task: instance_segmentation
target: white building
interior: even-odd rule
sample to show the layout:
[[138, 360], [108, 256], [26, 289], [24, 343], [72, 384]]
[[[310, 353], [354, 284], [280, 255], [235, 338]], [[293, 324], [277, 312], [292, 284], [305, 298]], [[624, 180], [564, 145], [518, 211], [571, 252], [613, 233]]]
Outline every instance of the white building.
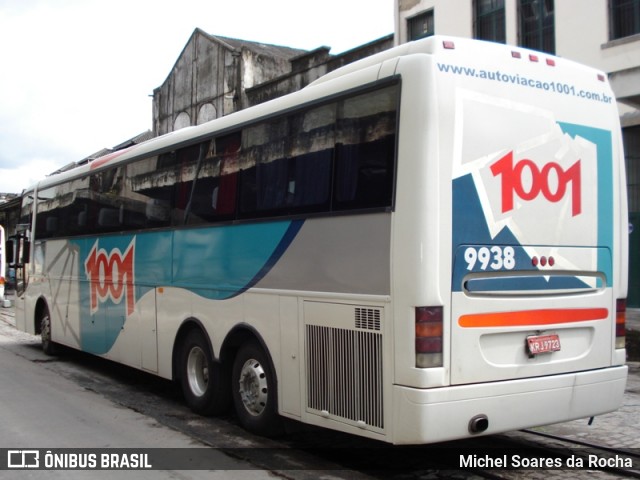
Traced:
[[640, 1], [636, 0], [424, 0], [396, 0], [396, 43], [402, 43], [435, 33], [490, 40], [542, 50], [592, 66], [608, 73], [619, 100], [631, 102], [640, 108]]

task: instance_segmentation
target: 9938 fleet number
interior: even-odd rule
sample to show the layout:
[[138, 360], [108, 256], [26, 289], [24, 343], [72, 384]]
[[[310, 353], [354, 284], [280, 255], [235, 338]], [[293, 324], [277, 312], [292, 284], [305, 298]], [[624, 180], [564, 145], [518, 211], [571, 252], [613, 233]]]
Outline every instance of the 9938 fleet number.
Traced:
[[464, 258], [467, 264], [467, 270], [472, 271], [477, 268], [483, 271], [489, 270], [512, 270], [516, 267], [515, 252], [513, 247], [509, 246], [505, 247], [494, 246], [492, 247], [468, 247], [464, 253]]

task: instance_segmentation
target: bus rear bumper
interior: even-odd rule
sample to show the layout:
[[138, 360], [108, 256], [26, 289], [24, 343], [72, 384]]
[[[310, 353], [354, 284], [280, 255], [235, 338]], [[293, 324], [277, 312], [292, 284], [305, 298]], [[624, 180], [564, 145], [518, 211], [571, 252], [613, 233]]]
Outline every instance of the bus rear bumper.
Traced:
[[[626, 384], [627, 366], [618, 366], [603, 369], [542, 377], [429, 389], [419, 389], [394, 385], [394, 429], [391, 441], [397, 444], [417, 444], [439, 442], [473, 436], [499, 433], [512, 430], [556, 423], [603, 414], [615, 410], [621, 405]], [[470, 432], [470, 420], [485, 415], [487, 422], [487, 429], [474, 434]]]

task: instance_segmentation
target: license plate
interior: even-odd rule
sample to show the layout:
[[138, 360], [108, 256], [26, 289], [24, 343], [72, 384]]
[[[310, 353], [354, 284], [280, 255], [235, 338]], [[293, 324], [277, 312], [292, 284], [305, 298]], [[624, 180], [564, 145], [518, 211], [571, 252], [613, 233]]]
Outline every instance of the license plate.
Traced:
[[552, 335], [531, 336], [527, 337], [527, 348], [528, 352], [532, 355], [557, 351], [561, 349], [559, 337], [557, 334], [550, 334]]

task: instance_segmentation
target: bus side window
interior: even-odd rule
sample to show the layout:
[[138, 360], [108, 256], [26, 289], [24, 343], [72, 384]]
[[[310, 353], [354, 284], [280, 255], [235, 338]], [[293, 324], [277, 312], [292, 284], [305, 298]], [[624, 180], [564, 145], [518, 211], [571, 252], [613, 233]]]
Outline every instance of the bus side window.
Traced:
[[39, 239], [54, 237], [58, 232], [59, 225], [58, 221], [58, 217], [62, 212], [64, 205], [59, 187], [52, 187], [38, 192], [37, 201], [36, 229]]
[[338, 123], [338, 143], [336, 151], [336, 168], [334, 192], [334, 208], [340, 210], [385, 207], [391, 206], [395, 157], [395, 145], [397, 94], [398, 86], [393, 86], [360, 95], [342, 101]]
[[212, 207], [218, 216], [223, 217], [235, 214], [238, 173], [238, 159], [241, 141], [241, 132], [239, 131], [232, 134], [219, 138], [215, 139], [216, 150], [216, 154], [220, 159], [220, 173], [218, 179], [218, 183], [212, 193]]
[[332, 163], [336, 138], [336, 120], [337, 102], [332, 102], [325, 105], [306, 110], [292, 117], [290, 123], [290, 135], [289, 156], [291, 160], [289, 166], [288, 202], [294, 209], [312, 211], [328, 211], [330, 202], [331, 174]]
[[269, 146], [275, 129], [271, 128], [272, 122], [263, 122], [245, 128], [242, 132], [242, 144], [239, 158], [240, 182], [239, 217], [244, 218], [250, 218], [254, 216], [259, 216], [260, 205], [265, 206], [265, 189], [260, 183], [264, 183], [264, 171], [258, 176], [258, 163], [267, 163], [273, 160], [274, 148]]
[[97, 213], [96, 228], [99, 232], [115, 231], [126, 230], [125, 225], [125, 199], [122, 195], [124, 187], [124, 167], [113, 168], [91, 175], [90, 180], [90, 197], [94, 205]]
[[208, 152], [199, 170], [197, 179], [191, 197], [192, 202], [189, 218], [189, 224], [195, 224], [233, 219], [235, 214], [238, 168], [238, 158], [240, 147], [241, 132], [239, 131], [231, 134], [216, 138], [210, 143]]
[[127, 181], [126, 194], [134, 204], [139, 205], [139, 228], [151, 228], [166, 227], [171, 224], [172, 208], [177, 177], [177, 159], [175, 151], [142, 159], [127, 166]]
[[244, 129], [241, 186], [241, 203], [240, 213], [245, 218], [265, 216], [282, 216], [330, 210], [331, 167], [335, 142], [335, 116], [336, 106], [335, 102], [268, 121]]

